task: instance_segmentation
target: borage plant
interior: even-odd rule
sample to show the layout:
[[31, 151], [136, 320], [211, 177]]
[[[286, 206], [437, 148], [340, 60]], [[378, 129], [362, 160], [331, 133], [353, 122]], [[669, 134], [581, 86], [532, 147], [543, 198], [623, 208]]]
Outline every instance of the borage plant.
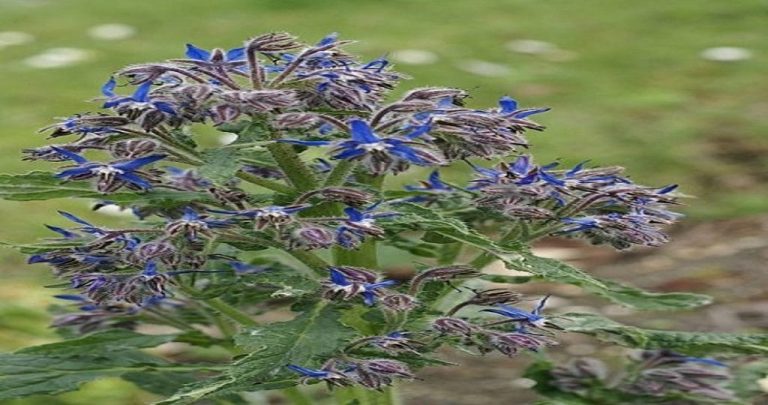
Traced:
[[[45, 129], [51, 138], [69, 142], [25, 150], [25, 159], [57, 163], [56, 171], [0, 177], [0, 191], [7, 200], [32, 200], [73, 197], [97, 199], [96, 210], [112, 204], [132, 211], [139, 220], [122, 229], [101, 227], [91, 217], [63, 212], [49, 240], [19, 247], [32, 263], [49, 264], [63, 289], [53, 323], [66, 340], [1, 356], [0, 398], [60, 393], [102, 376], [119, 376], [166, 398], [161, 404], [189, 403], [208, 398], [242, 403], [241, 393], [282, 389], [285, 396], [300, 405], [312, 402], [298, 384], [326, 383], [339, 404], [395, 402], [394, 384], [415, 379], [421, 367], [447, 364], [433, 355], [443, 345], [477, 353], [535, 354], [536, 361], [528, 373], [540, 393], [565, 401], [594, 401], [599, 392], [622, 403], [688, 398], [692, 401], [731, 401], [724, 364], [736, 354], [766, 353], [767, 336], [674, 332], [640, 329], [586, 313], [550, 314], [546, 297], [525, 297], [513, 290], [514, 284], [541, 281], [570, 284], [621, 305], [638, 310], [670, 310], [705, 305], [710, 299], [701, 295], [653, 293], [595, 277], [557, 261], [533, 256], [529, 245], [546, 235], [582, 239], [623, 249], [636, 245], [657, 246], [668, 240], [661, 228], [677, 220], [675, 186], [648, 187], [632, 183], [618, 167], [538, 165], [528, 153], [526, 132], [544, 129], [532, 119], [548, 109], [523, 107], [507, 96], [486, 110], [463, 107], [466, 92], [453, 88], [418, 88], [389, 103], [384, 98], [401, 78], [383, 58], [364, 63], [341, 49], [348, 42], [331, 35], [310, 46], [285, 33], [256, 36], [240, 48], [204, 50], [188, 44], [185, 58], [127, 66], [102, 86], [104, 112], [73, 115]], [[625, 379], [609, 383], [597, 362], [583, 359], [556, 368], [543, 354], [566, 333], [580, 333], [623, 346], [647, 350]], [[174, 361], [141, 350], [170, 342], [189, 344], [185, 359], [200, 358], [201, 349], [217, 345], [231, 353], [231, 360], [211, 363]], [[376, 257], [382, 250], [413, 267], [411, 279], [390, 279]], [[426, 180], [397, 191], [386, 187], [386, 177], [413, 171], [408, 179], [426, 175]], [[234, 142], [213, 148], [207, 126], [236, 136]], [[442, 170], [472, 172], [468, 185], [445, 181]], [[482, 274], [493, 261], [529, 276]]]

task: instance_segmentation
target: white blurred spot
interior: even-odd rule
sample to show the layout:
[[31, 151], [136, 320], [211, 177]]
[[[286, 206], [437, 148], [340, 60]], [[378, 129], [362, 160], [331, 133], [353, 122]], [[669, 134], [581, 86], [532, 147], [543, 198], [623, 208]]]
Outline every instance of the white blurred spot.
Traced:
[[768, 377], [767, 377], [757, 380], [757, 382], [759, 386], [762, 391], [768, 393]]
[[124, 209], [117, 205], [106, 205], [102, 207], [95, 211], [95, 212], [106, 215], [110, 216], [127, 217], [132, 217], [133, 213], [131, 209]]
[[422, 65], [435, 63], [439, 59], [437, 55], [431, 51], [414, 49], [403, 49], [391, 53], [390, 58], [394, 61], [406, 64], [417, 65]]
[[480, 76], [493, 77], [508, 76], [511, 72], [510, 67], [502, 64], [478, 60], [469, 60], [458, 65], [459, 68], [469, 73], [475, 74]]
[[535, 380], [527, 378], [519, 378], [512, 380], [511, 384], [515, 387], [522, 388], [530, 388], [534, 387], [537, 383]]
[[522, 39], [520, 40], [514, 40], [507, 43], [506, 48], [511, 51], [519, 53], [535, 55], [554, 53], [559, 50], [557, 46], [551, 43], [543, 41], [528, 39]]
[[133, 27], [128, 25], [116, 23], [109, 24], [105, 24], [92, 27], [88, 31], [88, 35], [95, 39], [108, 40], [120, 40], [130, 38], [136, 34], [136, 29]]
[[534, 248], [532, 252], [538, 256], [560, 260], [573, 260], [578, 259], [583, 257], [582, 253], [579, 249], [571, 248], [549, 247], [542, 247], [538, 248]]
[[224, 145], [228, 145], [232, 143], [238, 139], [238, 135], [233, 133], [225, 133], [227, 134], [219, 135], [218, 140], [219, 144]]
[[29, 57], [22, 62], [31, 67], [44, 69], [49, 68], [55, 68], [73, 65], [86, 60], [90, 55], [89, 51], [83, 49], [73, 48], [51, 48], [39, 54]]
[[0, 32], [0, 49], [10, 46], [26, 44], [34, 40], [34, 36], [30, 34], [22, 32], [14, 31], [7, 31], [3, 32]]
[[703, 59], [720, 62], [732, 62], [750, 59], [752, 56], [752, 52], [747, 49], [738, 47], [715, 47], [706, 49], [699, 54]]

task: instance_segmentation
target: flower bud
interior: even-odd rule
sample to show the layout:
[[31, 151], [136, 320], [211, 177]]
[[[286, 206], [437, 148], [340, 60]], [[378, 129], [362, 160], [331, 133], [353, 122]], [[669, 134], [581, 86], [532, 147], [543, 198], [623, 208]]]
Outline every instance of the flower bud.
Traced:
[[385, 296], [381, 299], [381, 303], [388, 309], [392, 311], [399, 312], [406, 312], [411, 310], [415, 308], [418, 304], [416, 300], [412, 296], [404, 294], [391, 294]]
[[444, 334], [469, 336], [477, 330], [477, 327], [464, 320], [458, 318], [442, 317], [433, 321], [432, 328], [437, 331]]

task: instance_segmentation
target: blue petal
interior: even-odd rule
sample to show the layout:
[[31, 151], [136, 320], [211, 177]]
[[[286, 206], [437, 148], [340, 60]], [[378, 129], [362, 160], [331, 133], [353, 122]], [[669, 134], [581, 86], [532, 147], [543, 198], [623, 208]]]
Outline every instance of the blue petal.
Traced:
[[582, 170], [584, 166], [588, 161], [583, 161], [578, 164], [566, 173], [566, 177], [568, 177], [572, 176], [576, 174]]
[[666, 194], [671, 192], [678, 188], [678, 185], [676, 184], [671, 184], [657, 191], [657, 194]]
[[380, 72], [389, 64], [389, 61], [382, 57], [371, 61], [366, 64], [361, 68], [364, 69], [372, 69], [377, 71]]
[[135, 185], [145, 190], [151, 189], [152, 185], [148, 181], [133, 173], [129, 172], [124, 172], [126, 173], [121, 173], [116, 175], [116, 177], [122, 180]]
[[133, 101], [140, 102], [147, 102], [149, 93], [152, 83], [148, 81], [138, 86], [132, 96]]
[[304, 376], [316, 378], [324, 378], [328, 376], [328, 372], [317, 370], [310, 369], [295, 365], [288, 365], [285, 367], [291, 370]]
[[316, 47], [323, 47], [332, 44], [336, 42], [338, 37], [338, 33], [333, 33], [329, 34], [321, 39], [316, 45]]
[[110, 79], [101, 87], [101, 91], [104, 96], [110, 97], [114, 97], [115, 95], [114, 90], [116, 86], [116, 82], [114, 78], [115, 77], [110, 77]]
[[414, 139], [428, 133], [432, 128], [431, 124], [427, 123], [428, 124], [421, 125], [414, 127], [413, 131], [406, 135], [404, 136], [409, 139]]
[[501, 108], [501, 112], [504, 113], [509, 113], [513, 112], [517, 109], [518, 105], [517, 101], [507, 96], [503, 96], [499, 101], [499, 105]]
[[289, 139], [281, 139], [276, 142], [294, 144], [306, 146], [326, 146], [330, 144], [332, 142], [328, 141], [309, 141]]
[[340, 286], [346, 286], [350, 285], [350, 283], [344, 275], [344, 274], [333, 268], [331, 268], [330, 271], [330, 278], [333, 283]]
[[146, 165], [163, 159], [167, 157], [167, 155], [151, 155], [123, 162], [114, 163], [110, 165], [111, 167], [125, 171], [133, 171], [141, 167]]
[[397, 284], [397, 281], [393, 280], [386, 280], [379, 282], [370, 284], [366, 284], [365, 287], [367, 291], [372, 291], [376, 289], [389, 287]]
[[78, 295], [64, 294], [58, 294], [60, 295], [55, 295], [52, 297], [59, 299], [73, 301], [78, 301], [80, 302], [85, 301], [87, 300], [83, 297]]
[[244, 60], [245, 58], [245, 49], [244, 47], [240, 47], [238, 48], [233, 48], [227, 51], [226, 56], [226, 60], [230, 62], [235, 61]]
[[153, 106], [158, 110], [166, 113], [172, 115], [176, 115], [176, 112], [172, 105], [167, 102], [157, 101], [152, 103]]
[[91, 172], [93, 168], [97, 167], [99, 165], [86, 165], [88, 166], [83, 166], [62, 171], [56, 174], [55, 177], [60, 178], [64, 178], [77, 176], [85, 174]]
[[59, 227], [48, 225], [46, 224], [45, 226], [52, 231], [58, 233], [67, 239], [77, 238], [79, 235], [76, 234], [65, 229]]
[[434, 188], [437, 189], [445, 188], [445, 184], [441, 181], [440, 174], [438, 170], [434, 170], [430, 175], [428, 179], [429, 184]]
[[69, 160], [71, 160], [79, 164], [83, 164], [88, 163], [87, 159], [83, 157], [78, 154], [65, 149], [59, 148], [55, 146], [51, 146], [51, 149], [55, 151], [58, 154], [64, 157]]
[[93, 227], [93, 225], [84, 220], [83, 220], [76, 216], [67, 212], [63, 211], [58, 211], [59, 214], [67, 219], [71, 221], [87, 227]]
[[332, 156], [334, 159], [343, 160], [352, 159], [366, 154], [366, 151], [364, 149], [353, 148], [347, 149], [337, 154]]
[[153, 276], [157, 274], [157, 267], [154, 261], [148, 261], [146, 264], [142, 274], [148, 276]]
[[519, 119], [523, 119], [529, 116], [549, 111], [551, 109], [549, 108], [535, 108], [533, 109], [528, 109], [522, 110], [512, 115], [513, 118]]
[[721, 367], [728, 367], [728, 365], [726, 364], [711, 358], [686, 357], [683, 359], [687, 362], [693, 362], [710, 365]]
[[188, 43], [186, 46], [186, 50], [185, 54], [188, 58], [201, 61], [210, 61], [210, 52], [206, 50], [197, 47], [193, 45]]
[[349, 120], [349, 124], [351, 129], [351, 138], [356, 141], [363, 143], [375, 143], [381, 141], [373, 132], [371, 128], [368, 123], [362, 120], [357, 119]]
[[351, 207], [348, 207], [344, 209], [345, 214], [348, 216], [351, 221], [356, 222], [362, 221], [365, 217], [363, 213], [362, 213], [356, 209]]
[[521, 175], [525, 175], [529, 172], [530, 168], [530, 157], [523, 155], [517, 158], [511, 167], [512, 172]]
[[368, 306], [372, 306], [375, 304], [375, 300], [376, 298], [375, 294], [370, 291], [365, 291], [362, 293], [364, 304]]
[[191, 221], [198, 220], [199, 218], [199, 214], [193, 208], [189, 207], [185, 207], [183, 213], [182, 219], [186, 221]]

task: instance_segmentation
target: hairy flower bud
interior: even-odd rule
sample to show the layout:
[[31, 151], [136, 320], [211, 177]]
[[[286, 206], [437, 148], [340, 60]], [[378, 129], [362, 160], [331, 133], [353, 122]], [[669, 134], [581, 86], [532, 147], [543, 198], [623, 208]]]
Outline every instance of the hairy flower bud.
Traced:
[[404, 294], [392, 294], [383, 296], [381, 299], [381, 302], [384, 307], [392, 311], [399, 312], [406, 312], [411, 310], [415, 308], [418, 304], [414, 297]]
[[422, 288], [424, 283], [434, 281], [439, 281], [444, 282], [456, 279], [460, 279], [476, 277], [480, 275], [480, 272], [472, 266], [464, 265], [452, 265], [454, 266], [449, 266], [433, 268], [423, 271], [416, 275], [411, 281], [411, 286], [409, 292], [412, 294], [417, 293]]
[[433, 329], [441, 333], [451, 335], [462, 335], [468, 337], [472, 335], [477, 329], [477, 327], [462, 319], [449, 317], [442, 317], [433, 321], [432, 326]]
[[303, 224], [289, 233], [287, 237], [289, 246], [292, 249], [305, 249], [310, 250], [327, 248], [331, 246], [335, 243], [335, 234], [330, 230], [321, 226]]

